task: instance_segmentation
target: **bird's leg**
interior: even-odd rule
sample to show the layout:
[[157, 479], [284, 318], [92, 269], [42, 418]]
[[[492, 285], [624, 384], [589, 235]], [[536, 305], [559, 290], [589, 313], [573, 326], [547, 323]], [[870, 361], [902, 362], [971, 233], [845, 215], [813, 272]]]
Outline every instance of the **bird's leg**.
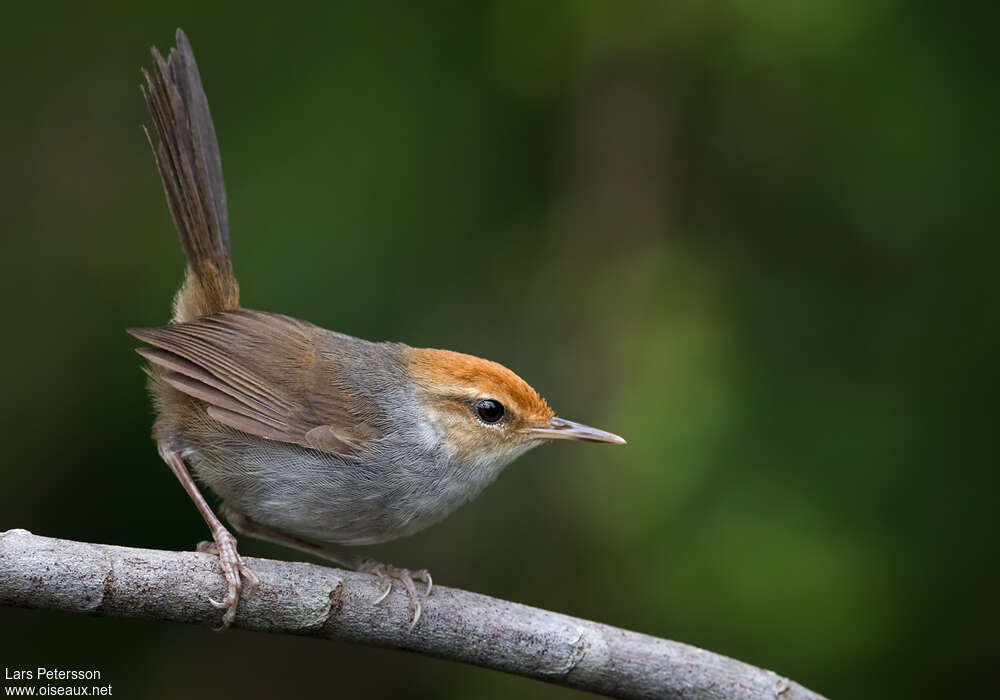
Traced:
[[160, 455], [173, 472], [196, 506], [210, 529], [214, 543], [199, 543], [198, 551], [207, 551], [217, 555], [228, 585], [226, 596], [220, 601], [209, 599], [214, 606], [225, 611], [218, 631], [225, 630], [234, 620], [240, 596], [244, 591], [241, 575], [246, 578], [249, 586], [246, 590], [246, 595], [251, 595], [259, 586], [259, 580], [255, 574], [243, 564], [236, 548], [237, 543], [235, 538], [223, 525], [211, 509], [192, 478], [179, 454], [161, 442], [157, 444]]
[[220, 507], [220, 512], [240, 535], [252, 537], [295, 549], [323, 558], [345, 568], [378, 576], [381, 586], [380, 593], [372, 603], [378, 604], [390, 593], [393, 579], [400, 580], [407, 592], [413, 616], [410, 625], [410, 630], [416, 625], [421, 615], [422, 608], [419, 594], [413, 581], [418, 581], [426, 583], [425, 597], [430, 595], [433, 583], [429, 570], [423, 569], [414, 571], [383, 564], [367, 558], [342, 554], [326, 547], [270, 528], [255, 521], [224, 503]]

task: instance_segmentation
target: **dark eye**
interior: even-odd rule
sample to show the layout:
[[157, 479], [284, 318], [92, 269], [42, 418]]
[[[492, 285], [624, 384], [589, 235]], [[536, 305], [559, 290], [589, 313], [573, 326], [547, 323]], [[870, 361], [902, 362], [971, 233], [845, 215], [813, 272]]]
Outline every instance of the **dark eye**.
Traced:
[[475, 402], [474, 409], [479, 419], [485, 423], [490, 424], [494, 424], [500, 421], [505, 415], [505, 407], [499, 402], [492, 399], [486, 399]]

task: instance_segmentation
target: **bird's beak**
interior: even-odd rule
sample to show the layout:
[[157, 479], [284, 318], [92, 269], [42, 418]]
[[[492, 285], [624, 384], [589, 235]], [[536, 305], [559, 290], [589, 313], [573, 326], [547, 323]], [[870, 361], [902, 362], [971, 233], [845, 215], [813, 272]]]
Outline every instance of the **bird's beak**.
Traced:
[[625, 440], [618, 435], [578, 423], [557, 417], [553, 417], [541, 426], [530, 428], [529, 433], [535, 437], [545, 439], [560, 439], [577, 440], [597, 443], [618, 444], [626, 444]]

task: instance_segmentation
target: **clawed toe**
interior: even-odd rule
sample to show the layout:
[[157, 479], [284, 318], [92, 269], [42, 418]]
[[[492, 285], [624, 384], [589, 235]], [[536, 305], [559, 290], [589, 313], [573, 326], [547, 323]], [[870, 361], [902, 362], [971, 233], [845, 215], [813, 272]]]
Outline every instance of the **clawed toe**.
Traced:
[[406, 590], [413, 616], [409, 627], [410, 631], [417, 625], [422, 613], [422, 606], [419, 594], [414, 583], [415, 580], [426, 583], [426, 590], [422, 596], [426, 597], [430, 595], [433, 584], [431, 576], [428, 570], [424, 569], [413, 572], [409, 570], [382, 564], [367, 559], [358, 567], [359, 571], [372, 574], [378, 577], [380, 584], [379, 595], [373, 600], [373, 604], [377, 604], [383, 601], [391, 592], [393, 579], [400, 581]]
[[254, 572], [243, 564], [241, 559], [239, 566], [239, 571], [246, 580], [248, 585], [243, 592], [248, 597], [253, 596], [258, 590], [260, 586], [260, 580]]
[[407, 630], [411, 631], [414, 629], [420, 619], [422, 611], [422, 605], [418, 598], [411, 597], [410, 601], [413, 612], [413, 617]]
[[429, 597], [431, 593], [433, 585], [433, 581], [430, 572], [426, 569], [422, 569], [412, 574], [412, 578], [416, 581], [420, 581], [426, 583], [426, 589], [424, 593], [424, 597]]
[[[260, 586], [259, 578], [242, 561], [236, 549], [236, 540], [227, 530], [217, 533], [215, 542], [202, 542], [197, 546], [198, 551], [217, 555], [227, 583], [227, 593], [221, 601], [209, 597], [209, 601], [214, 607], [225, 611], [220, 625], [215, 631], [222, 631], [229, 627], [234, 620], [241, 594], [252, 595]], [[244, 587], [243, 578], [247, 579]]]
[[376, 605], [382, 602], [390, 593], [392, 589], [392, 579], [386, 570], [386, 566], [380, 563], [370, 560], [366, 560], [359, 566], [358, 570], [364, 573], [370, 573], [378, 578], [380, 587], [379, 594], [373, 599], [372, 604]]
[[382, 586], [379, 594], [372, 602], [373, 606], [382, 602], [390, 593], [392, 589], [392, 583], [386, 576], [384, 581], [380, 581]]

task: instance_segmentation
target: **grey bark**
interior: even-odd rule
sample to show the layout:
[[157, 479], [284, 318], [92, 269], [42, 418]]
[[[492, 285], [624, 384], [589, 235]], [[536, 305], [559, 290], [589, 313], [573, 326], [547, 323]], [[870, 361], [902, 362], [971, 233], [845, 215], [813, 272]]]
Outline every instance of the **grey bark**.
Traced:
[[[766, 698], [793, 700], [821, 696], [775, 673], [695, 647], [457, 589], [435, 586], [416, 628], [409, 631], [410, 608], [400, 585], [381, 604], [371, 604], [379, 590], [374, 576], [303, 563], [244, 558], [262, 581], [256, 594], [241, 600], [234, 626], [252, 630], [323, 637], [403, 649], [491, 668], [597, 693], [624, 698], [684, 697], [689, 699]], [[217, 625], [221, 615], [207, 599], [223, 597], [224, 582], [214, 556], [196, 552], [172, 552], [76, 542], [33, 535], [25, 530], [15, 529], [0, 533], [0, 605], [52, 609], [91, 614]]]

